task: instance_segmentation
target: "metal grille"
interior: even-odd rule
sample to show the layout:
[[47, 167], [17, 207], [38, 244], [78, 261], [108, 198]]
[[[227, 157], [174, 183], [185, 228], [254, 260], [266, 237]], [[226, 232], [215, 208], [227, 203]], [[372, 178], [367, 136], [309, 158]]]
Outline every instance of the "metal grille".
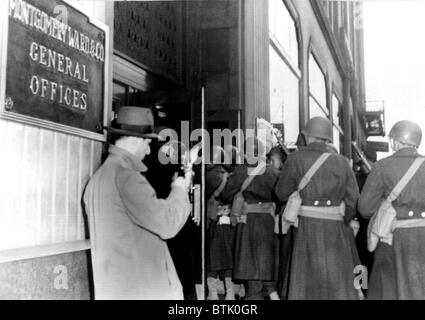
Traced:
[[182, 6], [181, 2], [161, 1], [132, 1], [130, 2], [116, 2], [114, 14], [114, 48], [144, 66], [152, 72], [180, 82], [182, 77], [181, 71], [182, 25]]

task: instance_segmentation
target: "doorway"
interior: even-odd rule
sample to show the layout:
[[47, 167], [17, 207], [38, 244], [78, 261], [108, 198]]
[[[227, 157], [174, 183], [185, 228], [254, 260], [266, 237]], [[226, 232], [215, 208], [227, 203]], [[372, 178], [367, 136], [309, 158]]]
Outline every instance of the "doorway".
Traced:
[[[113, 103], [111, 119], [115, 118], [120, 106], [132, 106], [149, 107], [153, 111], [155, 127], [173, 129], [179, 136], [180, 141], [181, 121], [188, 121], [192, 131], [194, 124], [194, 118], [198, 109], [193, 102], [193, 97], [177, 87], [172, 87], [169, 82], [150, 74], [148, 83], [138, 88], [130, 84], [115, 79], [113, 83]], [[176, 237], [167, 241], [168, 246], [183, 288], [185, 300], [195, 300], [200, 298], [199, 286], [203, 284], [202, 273], [203, 260], [202, 247], [202, 227], [195, 224], [190, 217], [185, 225]], [[145, 158], [144, 162], [148, 168], [145, 176], [155, 190], [158, 198], [166, 198], [171, 190], [171, 184], [175, 171], [182, 175], [181, 164], [161, 164], [157, 156], [160, 149], [167, 141], [163, 142], [154, 140], [151, 144], [151, 154]], [[201, 180], [201, 165], [194, 168], [195, 172], [194, 185], [200, 188]], [[191, 201], [193, 206], [200, 204], [192, 196]], [[192, 208], [196, 210], [201, 208]]]

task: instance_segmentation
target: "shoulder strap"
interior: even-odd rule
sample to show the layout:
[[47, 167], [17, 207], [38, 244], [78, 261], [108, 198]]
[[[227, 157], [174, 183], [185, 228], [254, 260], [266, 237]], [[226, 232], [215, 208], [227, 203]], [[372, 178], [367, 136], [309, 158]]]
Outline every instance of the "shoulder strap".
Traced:
[[265, 168], [266, 164], [267, 163], [263, 161], [259, 163], [257, 167], [253, 169], [251, 173], [248, 173], [248, 176], [244, 181], [240, 189], [240, 193], [241, 192], [245, 191], [255, 177], [257, 175]]
[[223, 176], [222, 177], [222, 181], [220, 185], [218, 187], [214, 192], [213, 194], [213, 198], [217, 198], [221, 193], [224, 189], [226, 185], [228, 177], [228, 172], [224, 172]]
[[425, 158], [421, 157], [417, 157], [414, 161], [408, 170], [401, 179], [396, 185], [388, 197], [387, 200], [391, 202], [395, 200], [400, 194], [406, 186], [423, 163], [425, 160]]
[[327, 159], [332, 154], [330, 153], [323, 153], [315, 162], [305, 174], [301, 180], [299, 185], [298, 187], [298, 191], [299, 191], [305, 188], [305, 187], [310, 181], [313, 176]]

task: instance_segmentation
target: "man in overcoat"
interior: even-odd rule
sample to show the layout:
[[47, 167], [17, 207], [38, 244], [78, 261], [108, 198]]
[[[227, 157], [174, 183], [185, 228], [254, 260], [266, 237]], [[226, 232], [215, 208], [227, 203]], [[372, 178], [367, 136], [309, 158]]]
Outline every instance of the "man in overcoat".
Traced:
[[[347, 159], [337, 153], [330, 143], [332, 139], [332, 125], [328, 119], [320, 117], [314, 117], [307, 124], [304, 133], [307, 142], [307, 146], [289, 155], [281, 171], [275, 190], [276, 196], [284, 203], [297, 190], [301, 180], [317, 159], [324, 153], [332, 153], [313, 176], [305, 188], [300, 191], [302, 202], [298, 225], [294, 232], [294, 245], [292, 253], [289, 281], [288, 299], [292, 300], [321, 299], [358, 299], [358, 292], [353, 284], [355, 267], [359, 262], [355, 244], [354, 231], [348, 226], [356, 212], [356, 204], [359, 194], [354, 174]], [[339, 209], [343, 201], [345, 205], [345, 211]]]
[[148, 168], [141, 162], [150, 152], [150, 141], [159, 137], [154, 132], [153, 116], [150, 109], [137, 107], [121, 107], [118, 116], [109, 129], [115, 140], [109, 149], [109, 156], [89, 181], [84, 194], [84, 201], [89, 220], [95, 299], [183, 299], [182, 287], [177, 274], [165, 240], [173, 238], [185, 224], [191, 209], [188, 196], [192, 175], [191, 170], [187, 170], [184, 177], [174, 178], [169, 196], [165, 199], [158, 199], [154, 190], [143, 174]]
[[[409, 224], [408, 226], [397, 228], [393, 225], [393, 237], [391, 245], [384, 242], [379, 242], [376, 248], [368, 288], [368, 299], [425, 299], [425, 233], [425, 199], [424, 195], [425, 185], [425, 165], [422, 164], [400, 194], [392, 203], [396, 213], [396, 221]], [[383, 200], [387, 198], [397, 184], [415, 160], [422, 157], [417, 150], [422, 140], [422, 131], [418, 124], [411, 121], [402, 120], [396, 123], [392, 128], [389, 134], [391, 147], [395, 151], [392, 155], [377, 162], [369, 175], [363, 188], [359, 202], [359, 212], [367, 219], [371, 218], [377, 211]]]

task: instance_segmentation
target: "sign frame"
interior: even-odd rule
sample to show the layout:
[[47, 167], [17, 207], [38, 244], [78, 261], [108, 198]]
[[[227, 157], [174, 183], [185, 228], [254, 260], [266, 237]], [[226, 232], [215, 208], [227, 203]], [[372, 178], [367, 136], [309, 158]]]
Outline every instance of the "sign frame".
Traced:
[[17, 113], [9, 112], [5, 108], [6, 100], [6, 81], [8, 50], [9, 16], [9, 12], [10, 0], [0, 1], [0, 91], [0, 119], [18, 122], [27, 125], [38, 127], [94, 140], [105, 142], [107, 139], [107, 134], [104, 128], [108, 124], [109, 94], [110, 87], [109, 82], [110, 78], [109, 73], [110, 65], [110, 30], [109, 26], [95, 18], [91, 15], [83, 12], [77, 7], [71, 4], [69, 0], [60, 0], [63, 4], [72, 8], [88, 18], [89, 23], [102, 30], [105, 34], [105, 60], [103, 68], [104, 75], [103, 92], [103, 104], [102, 109], [103, 113], [102, 126], [102, 133], [98, 133], [51, 121]]

